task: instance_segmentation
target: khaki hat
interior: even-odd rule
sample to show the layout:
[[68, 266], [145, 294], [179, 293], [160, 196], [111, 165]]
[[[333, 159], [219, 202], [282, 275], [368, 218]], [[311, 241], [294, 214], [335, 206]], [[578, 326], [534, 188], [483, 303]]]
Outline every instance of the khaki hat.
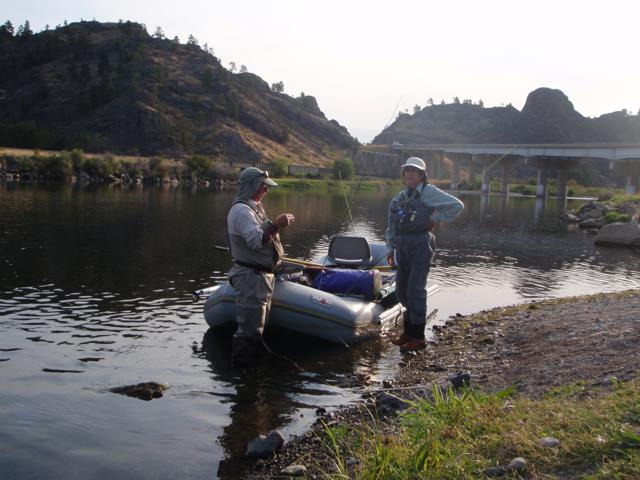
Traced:
[[264, 171], [255, 167], [248, 167], [241, 171], [239, 178], [239, 182], [242, 184], [246, 183], [248, 184], [254, 182], [258, 178], [263, 178], [261, 183], [268, 186], [275, 187], [279, 185], [269, 177], [268, 171]]

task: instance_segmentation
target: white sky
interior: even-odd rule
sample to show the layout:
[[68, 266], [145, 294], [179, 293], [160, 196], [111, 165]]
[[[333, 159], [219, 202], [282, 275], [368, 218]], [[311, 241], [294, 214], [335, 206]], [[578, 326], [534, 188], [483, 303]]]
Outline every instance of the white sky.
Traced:
[[181, 0], [177, 1], [155, 0], [1, 0], [0, 22], [11, 21], [16, 28], [28, 18], [33, 30], [79, 20], [117, 21], [121, 19], [144, 23], [151, 34], [160, 25], [169, 39], [177, 35], [183, 44], [192, 33], [202, 46], [207, 43], [226, 67], [231, 60], [270, 83], [283, 81], [286, 93], [296, 97], [300, 92], [315, 96], [326, 117], [337, 120], [362, 142], [370, 141], [402, 110], [426, 105], [428, 99], [451, 101], [454, 96], [491, 106], [511, 103], [520, 110], [529, 92], [543, 86], [562, 90], [582, 115], [593, 117], [625, 108], [635, 115], [640, 107], [640, 1], [498, 0], [387, 0], [324, 0], [313, 2], [302, 0]]

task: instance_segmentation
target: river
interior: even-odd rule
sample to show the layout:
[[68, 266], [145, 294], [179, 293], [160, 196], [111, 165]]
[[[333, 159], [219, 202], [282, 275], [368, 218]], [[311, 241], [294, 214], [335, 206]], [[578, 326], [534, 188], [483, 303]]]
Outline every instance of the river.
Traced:
[[[212, 246], [224, 244], [225, 217], [233, 199], [233, 192], [178, 188], [102, 186], [98, 187], [0, 185], [0, 476], [4, 479], [113, 479], [238, 478], [254, 463], [243, 458], [246, 443], [257, 435], [278, 427], [288, 439], [313, 424], [317, 407], [336, 408], [357, 399], [362, 378], [377, 382], [392, 376], [401, 357], [388, 340], [372, 340], [349, 348], [294, 338], [268, 337], [271, 348], [285, 357], [271, 359], [246, 372], [231, 369], [229, 342], [208, 332], [202, 316], [202, 303], [192, 303], [191, 292], [222, 280], [232, 261]], [[551, 199], [544, 204], [531, 198], [463, 196], [466, 207], [459, 220], [438, 230], [438, 251], [429, 281], [441, 287], [428, 306], [438, 310], [435, 321], [496, 306], [548, 298], [640, 287], [640, 252], [630, 250], [594, 247], [592, 234], [560, 224], [558, 214], [564, 206]], [[297, 222], [282, 235], [288, 256], [311, 259], [325, 252], [331, 235], [340, 230], [380, 240], [385, 229], [387, 203], [394, 192], [360, 193], [351, 208], [352, 224], [342, 194], [318, 194], [272, 190], [265, 199], [266, 210], [273, 214], [291, 210]], [[108, 388], [152, 380], [170, 385], [164, 397], [148, 402], [111, 393]]]

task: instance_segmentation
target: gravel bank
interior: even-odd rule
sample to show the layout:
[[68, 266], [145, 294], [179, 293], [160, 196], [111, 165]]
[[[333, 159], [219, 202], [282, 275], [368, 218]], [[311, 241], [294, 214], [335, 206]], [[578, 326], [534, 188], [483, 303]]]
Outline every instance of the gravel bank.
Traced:
[[[598, 384], [614, 376], [620, 381], [637, 377], [640, 358], [640, 289], [621, 292], [551, 300], [483, 311], [469, 316], [456, 316], [436, 331], [436, 340], [421, 352], [406, 354], [394, 381], [370, 389], [384, 389], [400, 397], [410, 398], [423, 391], [422, 385], [429, 391], [433, 382], [446, 385], [448, 376], [461, 371], [470, 371], [472, 387], [492, 392], [507, 387], [516, 387], [521, 395], [536, 397], [551, 388], [580, 381]], [[331, 471], [331, 461], [320, 447], [315, 433], [308, 433], [286, 444], [283, 450], [266, 462], [258, 462], [252, 478], [276, 478], [284, 468], [293, 464], [305, 464], [308, 478], [320, 477], [322, 472]], [[325, 422], [336, 422], [349, 426], [366, 421], [367, 412], [373, 408], [372, 395], [365, 395], [362, 404], [323, 418]], [[384, 419], [383, 428], [394, 431], [393, 416], [378, 412]]]

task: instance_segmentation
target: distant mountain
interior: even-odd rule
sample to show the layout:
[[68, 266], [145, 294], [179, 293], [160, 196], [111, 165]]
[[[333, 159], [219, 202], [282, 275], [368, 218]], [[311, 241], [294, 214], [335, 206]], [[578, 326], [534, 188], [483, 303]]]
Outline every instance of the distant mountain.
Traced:
[[548, 88], [539, 88], [529, 94], [521, 112], [512, 106], [487, 108], [469, 103], [462, 103], [428, 106], [413, 114], [400, 114], [393, 124], [388, 127], [375, 137], [372, 144], [390, 144], [395, 141], [406, 144], [417, 143], [484, 143], [578, 143], [640, 142], [640, 115], [630, 115], [624, 111], [607, 114], [595, 119], [585, 118], [576, 111], [566, 95], [561, 91]]
[[224, 159], [260, 161], [288, 158], [298, 163], [324, 164], [337, 152], [352, 148], [357, 142], [342, 125], [325, 117], [313, 96], [291, 97], [272, 88], [258, 76], [247, 72], [233, 73], [223, 67], [218, 59], [192, 39], [185, 45], [158, 35], [150, 36], [142, 25], [130, 22], [112, 23], [81, 22], [34, 34], [21, 28], [16, 35], [6, 24], [0, 28], [0, 145], [59, 149], [82, 148], [86, 151], [152, 155], [208, 154]]

